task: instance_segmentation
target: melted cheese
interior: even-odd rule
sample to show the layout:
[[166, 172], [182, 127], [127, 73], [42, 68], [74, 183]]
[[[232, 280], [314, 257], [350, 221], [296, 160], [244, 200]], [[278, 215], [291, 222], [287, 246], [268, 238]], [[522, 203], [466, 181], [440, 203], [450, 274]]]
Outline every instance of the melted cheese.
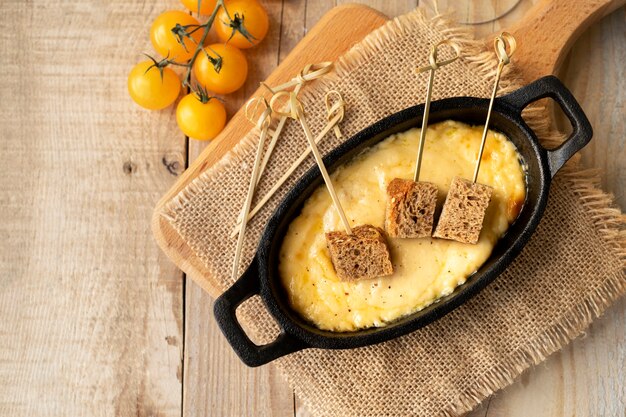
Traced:
[[[520, 157], [514, 145], [502, 134], [489, 130], [478, 182], [494, 187], [493, 198], [488, 208], [479, 241], [474, 245], [433, 238], [409, 239], [388, 238], [394, 269], [392, 276], [353, 282], [342, 282], [336, 276], [326, 244], [325, 231], [342, 230], [341, 222], [325, 187], [318, 188], [306, 202], [301, 213], [290, 225], [281, 248], [279, 270], [282, 282], [288, 294], [290, 306], [318, 328], [334, 331], [351, 331], [385, 324], [426, 307], [459, 286], [487, 260], [495, 244], [517, 216], [525, 197], [525, 179]], [[371, 224], [384, 229], [387, 184], [394, 178], [412, 178], [420, 129], [413, 129], [385, 139], [335, 171], [332, 176], [340, 200], [352, 225]], [[442, 205], [453, 176], [472, 177], [483, 128], [452, 121], [446, 121], [428, 127], [420, 180], [435, 183], [439, 188], [438, 207]]]

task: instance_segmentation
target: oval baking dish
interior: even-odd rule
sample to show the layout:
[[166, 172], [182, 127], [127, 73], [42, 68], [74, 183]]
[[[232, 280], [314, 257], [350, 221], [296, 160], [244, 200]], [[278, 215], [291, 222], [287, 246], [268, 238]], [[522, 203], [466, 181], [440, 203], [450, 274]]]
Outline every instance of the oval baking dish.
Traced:
[[[587, 144], [592, 136], [592, 129], [588, 120], [573, 96], [556, 77], [547, 76], [495, 100], [489, 128], [503, 133], [515, 144], [526, 165], [526, 199], [517, 219], [498, 242], [488, 260], [460, 286], [451, 293], [425, 308], [381, 327], [342, 333], [321, 330], [308, 323], [290, 308], [278, 273], [278, 256], [283, 238], [291, 221], [299, 214], [305, 201], [323, 181], [318, 168], [313, 166], [286, 195], [269, 220], [254, 258], [248, 268], [235, 284], [217, 299], [214, 306], [214, 314], [223, 333], [243, 362], [249, 366], [259, 366], [282, 356], [307, 348], [339, 349], [360, 347], [389, 340], [416, 330], [443, 316], [465, 302], [497, 277], [517, 256], [537, 227], [546, 205], [551, 180], [564, 163]], [[363, 150], [396, 133], [420, 126], [424, 109], [422, 104], [401, 111], [379, 121], [363, 130], [330, 152], [324, 159], [330, 173]], [[540, 145], [536, 136], [521, 117], [522, 110], [531, 103], [548, 96], [558, 103], [570, 121], [573, 130], [569, 138], [557, 149], [547, 150]], [[281, 329], [280, 335], [271, 343], [259, 347], [248, 338], [236, 318], [235, 311], [242, 302], [256, 294], [260, 295], [265, 305]], [[436, 101], [431, 104], [429, 124], [451, 119], [473, 125], [484, 124], [490, 100], [470, 97], [456, 97]]]

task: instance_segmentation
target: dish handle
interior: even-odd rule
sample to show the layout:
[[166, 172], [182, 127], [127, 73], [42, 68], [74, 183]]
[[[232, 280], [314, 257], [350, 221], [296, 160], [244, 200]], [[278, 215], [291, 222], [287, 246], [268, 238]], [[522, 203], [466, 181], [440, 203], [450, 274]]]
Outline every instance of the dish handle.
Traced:
[[531, 103], [543, 98], [550, 97], [558, 103], [572, 126], [572, 134], [558, 147], [550, 150], [546, 149], [549, 169], [552, 178], [560, 169], [575, 153], [579, 151], [591, 140], [593, 133], [591, 125], [579, 104], [568, 89], [564, 86], [556, 76], [545, 76], [507, 95], [501, 97], [501, 99], [516, 108], [519, 113]]
[[236, 353], [245, 364], [251, 367], [256, 367], [270, 362], [282, 356], [304, 349], [306, 345], [300, 340], [295, 338], [281, 329], [281, 332], [275, 340], [265, 345], [258, 345], [251, 341], [243, 329], [236, 316], [237, 307], [251, 297], [260, 293], [260, 281], [257, 275], [258, 265], [255, 257], [250, 265], [240, 278], [225, 292], [216, 299], [214, 306], [214, 315], [222, 332]]

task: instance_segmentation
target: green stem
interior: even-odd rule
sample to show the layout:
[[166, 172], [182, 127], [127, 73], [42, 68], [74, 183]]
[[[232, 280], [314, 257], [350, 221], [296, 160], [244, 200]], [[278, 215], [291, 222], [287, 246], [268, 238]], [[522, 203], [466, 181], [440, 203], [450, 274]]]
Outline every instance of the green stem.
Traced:
[[199, 27], [204, 27], [204, 31], [200, 41], [197, 46], [192, 57], [187, 65], [187, 72], [183, 81], [183, 85], [192, 88], [191, 83], [191, 74], [193, 66], [198, 55], [204, 48], [204, 43], [208, 36], [210, 29], [212, 26], [216, 17], [220, 7], [224, 7], [224, 0], [218, 0], [216, 5], [212, 13], [206, 23]]

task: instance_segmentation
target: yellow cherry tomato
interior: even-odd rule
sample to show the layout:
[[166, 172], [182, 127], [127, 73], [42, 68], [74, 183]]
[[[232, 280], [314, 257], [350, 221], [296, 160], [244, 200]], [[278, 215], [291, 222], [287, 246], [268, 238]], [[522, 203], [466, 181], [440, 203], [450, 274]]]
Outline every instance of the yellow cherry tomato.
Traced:
[[159, 70], [152, 61], [143, 61], [135, 66], [131, 71], [128, 78], [128, 90], [131, 97], [136, 103], [145, 108], [155, 110], [159, 110], [169, 106], [175, 101], [179, 94], [181, 83], [176, 73], [171, 69], [166, 67], [162, 69], [163, 74], [162, 78]]
[[209, 140], [215, 138], [222, 130], [226, 122], [226, 112], [222, 103], [215, 98], [210, 98], [205, 102], [195, 93], [191, 93], [182, 98], [178, 105], [176, 113], [177, 121], [179, 127], [183, 133], [191, 138], [199, 140]]
[[[150, 32], [150, 36], [153, 46], [158, 53], [163, 56], [178, 62], [183, 62], [188, 60], [192, 57], [197, 45], [202, 39], [203, 29], [196, 30], [191, 36], [193, 40], [186, 38], [183, 39], [184, 46], [178, 42], [177, 36], [171, 31], [178, 24], [182, 26], [195, 25], [199, 25], [199, 21], [186, 12], [182, 11], [166, 11], [157, 17], [153, 23]], [[191, 32], [195, 27], [189, 27], [186, 32]]]
[[206, 53], [200, 53], [194, 63], [194, 73], [198, 82], [207, 89], [219, 94], [228, 94], [233, 92], [240, 88], [245, 82], [248, 74], [248, 66], [247, 61], [243, 53], [238, 49], [227, 44], [214, 44], [209, 46], [205, 49]]
[[[241, 49], [251, 48], [263, 40], [267, 33], [269, 28], [269, 19], [267, 13], [262, 5], [252, 0], [233, 0], [226, 2], [226, 10], [221, 8], [215, 21], [216, 32], [220, 40]], [[250, 41], [239, 31], [235, 28], [240, 28], [251, 35]], [[229, 14], [232, 21], [232, 23], [229, 18]], [[233, 36], [233, 29], [235, 32]]]
[[[200, 9], [199, 14], [206, 15], [210, 15], [213, 11], [216, 5], [216, 0], [201, 0]], [[181, 0], [183, 4], [186, 8], [194, 13], [198, 13], [198, 0]]]

